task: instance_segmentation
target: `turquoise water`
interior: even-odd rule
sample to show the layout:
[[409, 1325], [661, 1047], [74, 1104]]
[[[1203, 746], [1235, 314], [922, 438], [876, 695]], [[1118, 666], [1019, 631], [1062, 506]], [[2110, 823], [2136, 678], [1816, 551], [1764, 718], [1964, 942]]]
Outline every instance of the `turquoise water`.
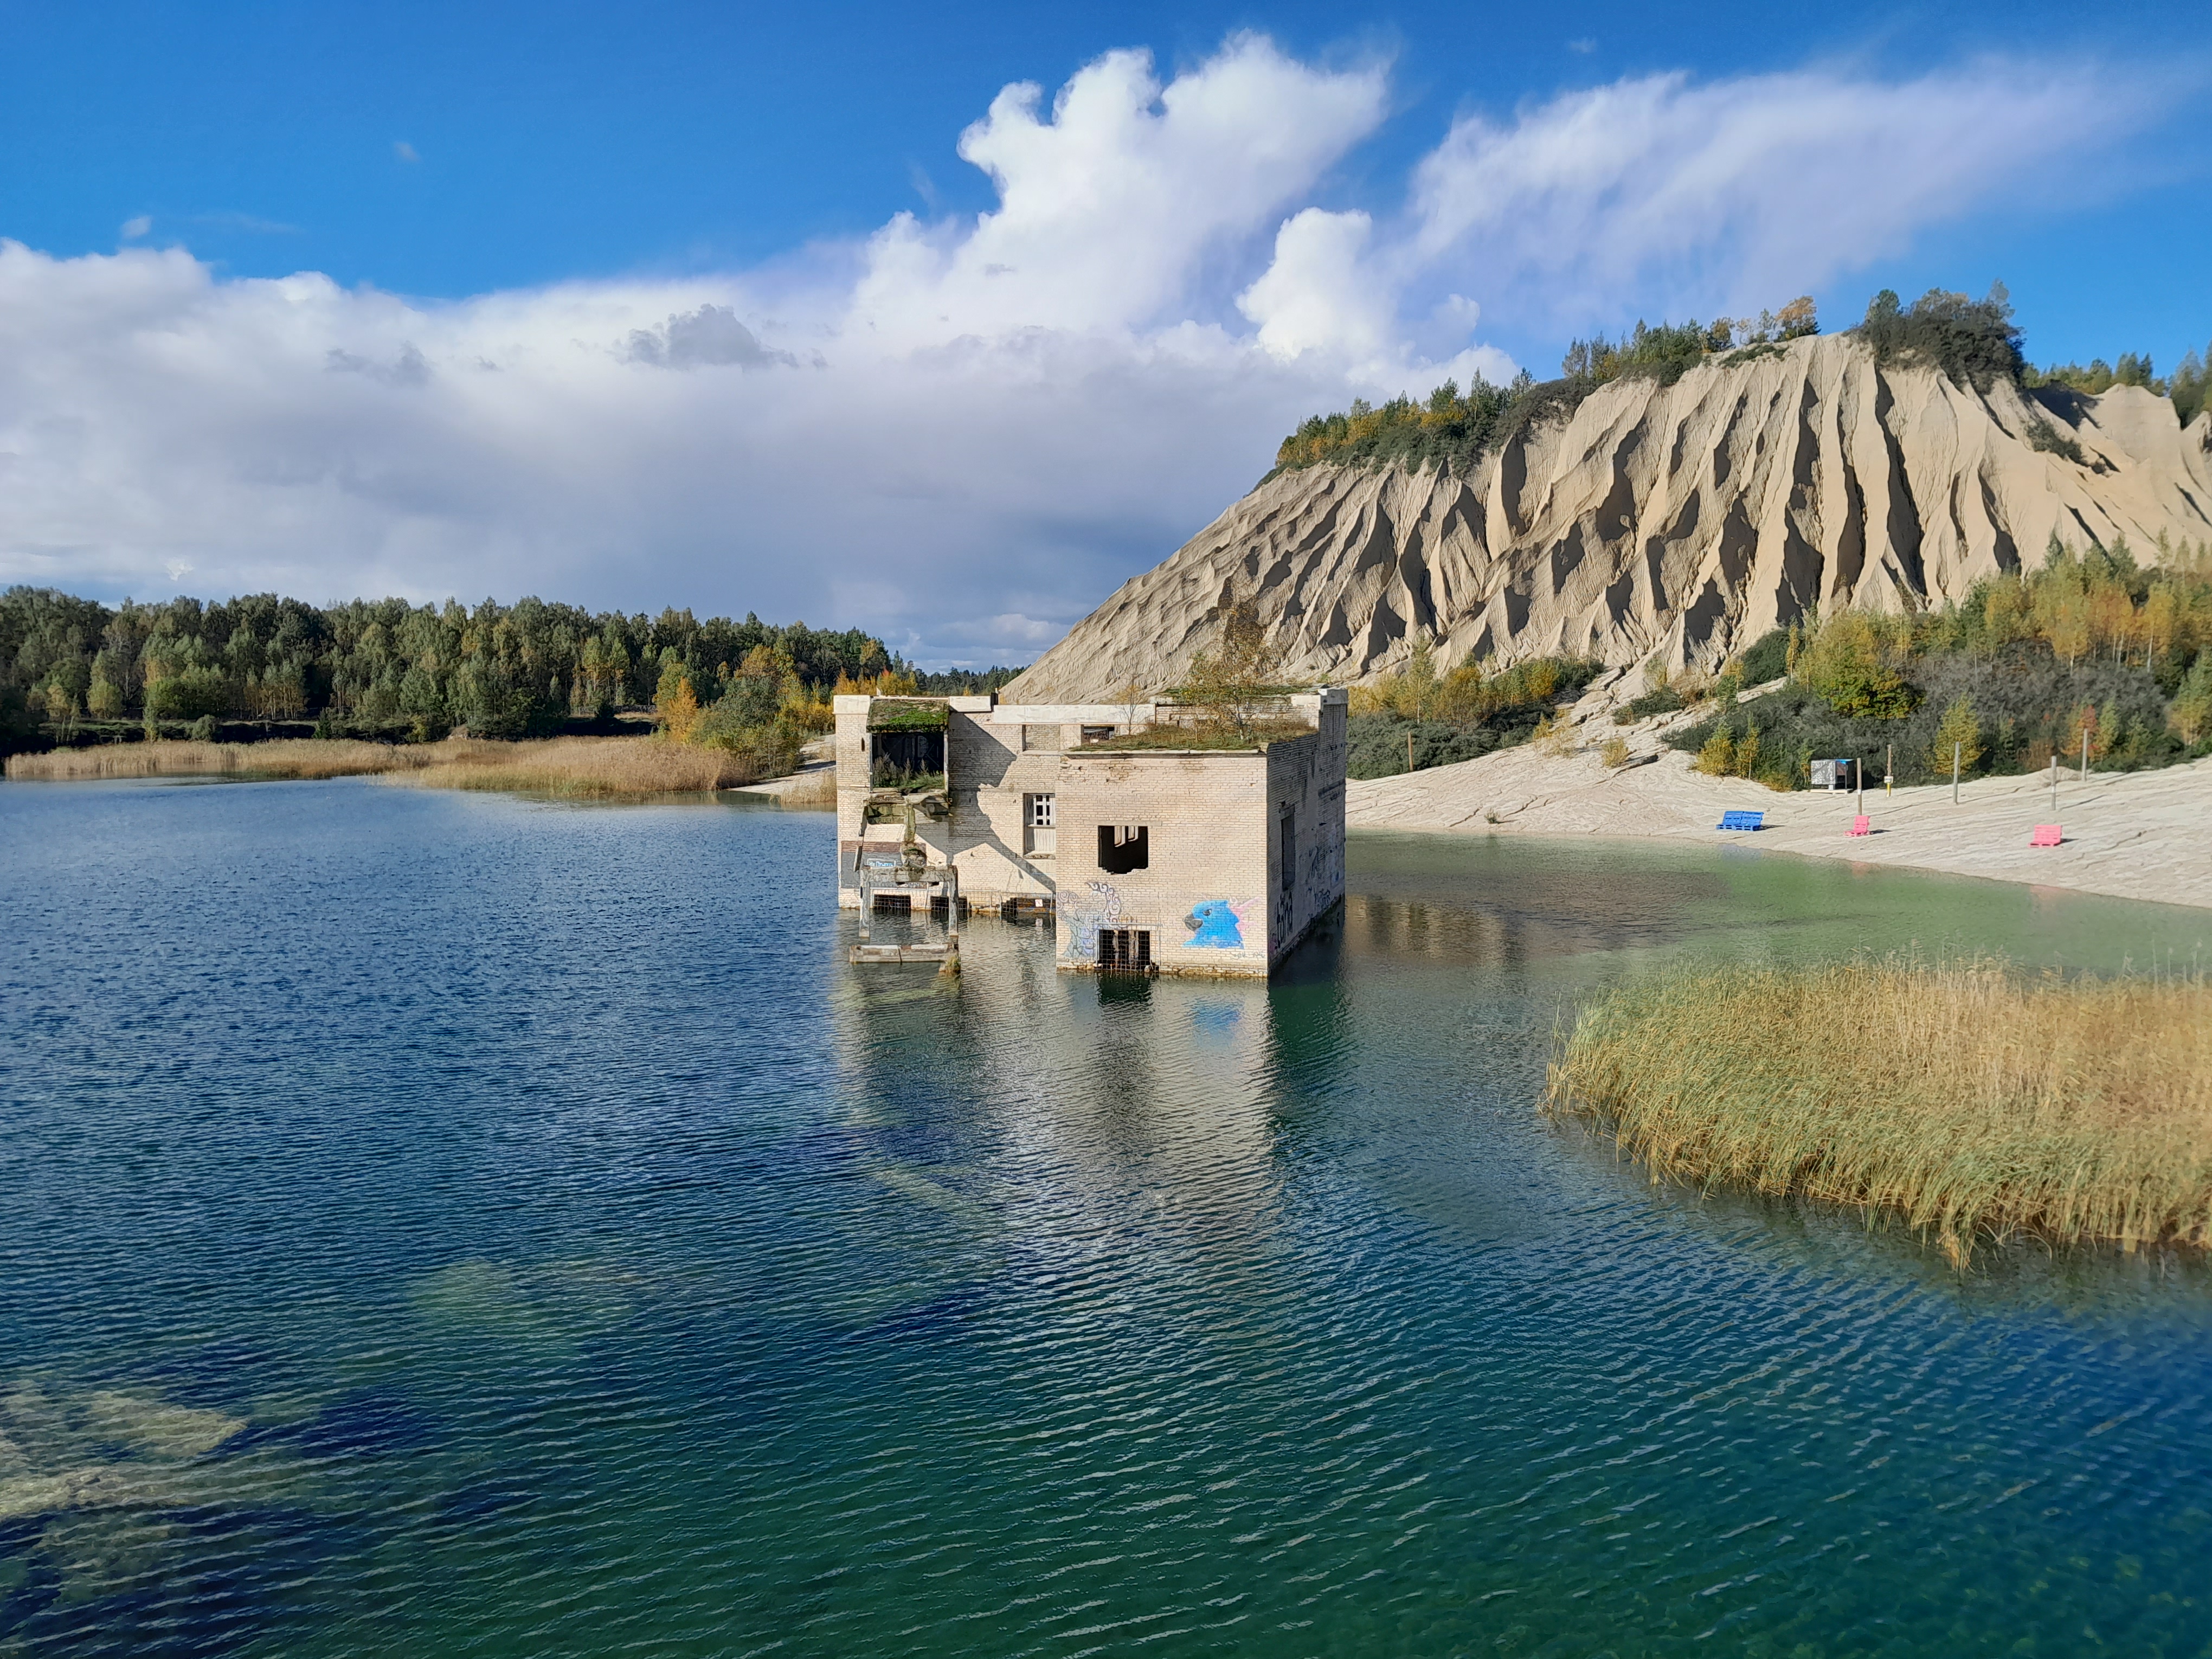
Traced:
[[1789, 1206], [1653, 1189], [1601, 1145], [1533, 1115], [1548, 1037], [1583, 994], [1677, 951], [1795, 958], [1917, 946], [2106, 969], [2212, 955], [2212, 915], [1707, 848], [1355, 837], [1346, 909], [1272, 988], [1057, 975], [1047, 933], [978, 921], [957, 989], [924, 969], [848, 969], [829, 892], [830, 820], [722, 805], [592, 810], [351, 783], [0, 787], [0, 1653], [590, 1654], [2200, 1654], [2212, 1636], [2212, 1281], [2189, 1261], [1987, 1254], [1962, 1281], [1909, 1238]]

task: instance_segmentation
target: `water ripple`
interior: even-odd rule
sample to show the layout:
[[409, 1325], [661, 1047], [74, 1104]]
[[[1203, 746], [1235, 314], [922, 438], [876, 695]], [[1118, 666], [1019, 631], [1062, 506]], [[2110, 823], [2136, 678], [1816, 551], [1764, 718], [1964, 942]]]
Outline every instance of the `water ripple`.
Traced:
[[2194, 917], [2094, 900], [2025, 908], [1994, 885], [1586, 848], [1365, 842], [1342, 921], [1273, 988], [1069, 979], [1035, 930], [975, 924], [963, 982], [843, 965], [822, 817], [724, 808], [578, 809], [339, 784], [0, 789], [0, 1650], [12, 1653], [698, 1652], [1673, 1654], [1713, 1640], [1759, 1653], [2071, 1651], [2087, 1628], [2120, 1651], [2195, 1650], [2212, 1637], [2201, 1571], [2212, 1535], [2212, 1296], [2188, 1263], [1996, 1254], [1962, 1284], [1907, 1239], [1792, 1206], [1654, 1190], [1601, 1142], [1531, 1115], [1548, 1033], [1577, 997], [1663, 950], [1812, 954], [1967, 930], [2022, 953], [2142, 954]]

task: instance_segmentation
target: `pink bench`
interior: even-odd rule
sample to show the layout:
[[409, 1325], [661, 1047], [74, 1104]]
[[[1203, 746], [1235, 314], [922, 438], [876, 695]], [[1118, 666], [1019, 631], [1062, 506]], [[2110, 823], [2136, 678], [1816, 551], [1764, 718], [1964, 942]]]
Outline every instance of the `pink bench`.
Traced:
[[1853, 836], [1865, 836], [1870, 835], [1870, 817], [1865, 815], [1860, 815], [1854, 817], [1853, 826], [1848, 834]]
[[2063, 840], [2062, 826], [2056, 824], [2035, 825], [2029, 845], [2033, 848], [2057, 847], [2061, 844]]

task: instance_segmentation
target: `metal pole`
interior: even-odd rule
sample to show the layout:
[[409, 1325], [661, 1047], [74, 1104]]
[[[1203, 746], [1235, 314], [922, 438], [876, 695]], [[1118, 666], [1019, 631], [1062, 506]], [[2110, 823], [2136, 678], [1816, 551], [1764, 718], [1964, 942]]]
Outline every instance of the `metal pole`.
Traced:
[[1854, 756], [1852, 760], [1856, 800], [1856, 811], [1859, 815], [1863, 816], [1864, 803], [1863, 799], [1863, 769], [1859, 759]]
[[2089, 757], [2090, 733], [2087, 726], [2085, 723], [2081, 734], [2082, 743], [2081, 772], [2080, 781], [2086, 783]]
[[1959, 788], [1962, 743], [1954, 743], [1953, 776], [1954, 805], [1959, 804]]
[[1893, 795], [1893, 744], [1886, 745], [1885, 798]]
[[1415, 769], [1414, 755], [1414, 732], [1409, 727], [1407, 736], [1407, 770], [1409, 774]]
[[2058, 763], [2054, 748], [2051, 758], [2051, 803], [2052, 811], [2056, 812], [2057, 805]]

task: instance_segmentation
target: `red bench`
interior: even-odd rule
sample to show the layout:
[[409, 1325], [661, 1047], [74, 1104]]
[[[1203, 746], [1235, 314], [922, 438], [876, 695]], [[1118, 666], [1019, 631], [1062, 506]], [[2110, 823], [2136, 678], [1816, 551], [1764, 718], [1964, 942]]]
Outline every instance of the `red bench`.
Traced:
[[2057, 847], [2063, 840], [2062, 826], [2056, 824], [2035, 825], [2029, 845], [2033, 848]]
[[1860, 815], [1854, 817], [1853, 826], [1848, 834], [1853, 836], [1863, 836], [1870, 835], [1870, 817], [1865, 815]]

